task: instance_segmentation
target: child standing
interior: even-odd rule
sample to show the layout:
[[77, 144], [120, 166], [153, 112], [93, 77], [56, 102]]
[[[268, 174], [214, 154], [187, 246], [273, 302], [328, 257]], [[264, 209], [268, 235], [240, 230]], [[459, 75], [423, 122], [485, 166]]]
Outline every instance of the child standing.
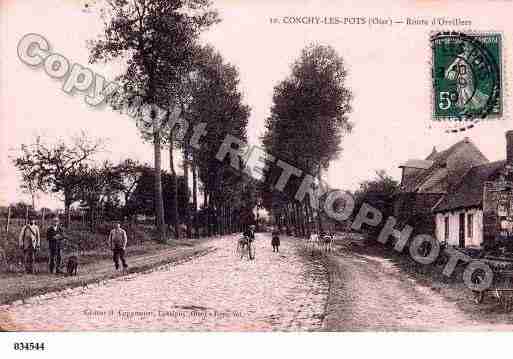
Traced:
[[273, 252], [275, 252], [279, 253], [280, 240], [279, 236], [279, 232], [275, 230], [275, 231], [272, 232], [272, 239], [271, 243], [273, 248]]

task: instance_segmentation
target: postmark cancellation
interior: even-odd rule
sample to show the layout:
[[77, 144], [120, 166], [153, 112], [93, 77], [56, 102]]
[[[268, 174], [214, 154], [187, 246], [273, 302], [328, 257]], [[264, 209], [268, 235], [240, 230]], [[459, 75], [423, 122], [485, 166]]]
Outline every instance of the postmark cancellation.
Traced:
[[431, 66], [432, 82], [432, 119], [436, 122], [447, 120], [460, 123], [460, 125], [477, 122], [486, 119], [503, 119], [503, 73], [502, 52], [503, 37], [500, 32], [459, 32], [447, 31], [434, 33], [430, 36], [432, 56]]

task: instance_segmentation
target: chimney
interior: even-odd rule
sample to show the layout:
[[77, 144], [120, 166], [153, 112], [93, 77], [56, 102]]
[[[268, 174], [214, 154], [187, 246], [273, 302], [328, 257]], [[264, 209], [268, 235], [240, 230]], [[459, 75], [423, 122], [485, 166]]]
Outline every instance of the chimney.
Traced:
[[509, 130], [511, 131], [507, 131], [505, 135], [506, 135], [506, 160], [507, 164], [513, 165], [513, 130]]

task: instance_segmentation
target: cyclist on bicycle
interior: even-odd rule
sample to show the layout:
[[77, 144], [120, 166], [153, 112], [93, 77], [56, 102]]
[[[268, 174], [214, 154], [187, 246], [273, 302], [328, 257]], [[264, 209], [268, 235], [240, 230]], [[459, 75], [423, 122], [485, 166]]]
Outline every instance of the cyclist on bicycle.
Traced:
[[254, 242], [252, 241], [256, 238], [255, 237], [254, 233], [250, 227], [247, 227], [245, 231], [243, 232], [243, 236], [247, 238], [248, 238], [249, 242]]
[[251, 252], [251, 246], [253, 246], [252, 242], [254, 241], [255, 237], [253, 230], [248, 226], [244, 232], [243, 233], [243, 240], [247, 243], [244, 243], [248, 246], [248, 250], [250, 255], [250, 259], [253, 260], [254, 258], [254, 251], [252, 255]]

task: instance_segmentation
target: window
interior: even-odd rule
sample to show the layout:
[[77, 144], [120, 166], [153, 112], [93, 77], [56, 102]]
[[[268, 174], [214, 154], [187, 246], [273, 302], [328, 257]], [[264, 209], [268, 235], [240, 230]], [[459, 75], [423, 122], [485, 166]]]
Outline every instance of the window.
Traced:
[[467, 236], [468, 238], [472, 238], [473, 236], [473, 214], [468, 214], [467, 217]]
[[449, 239], [449, 218], [448, 216], [444, 218], [444, 237], [445, 241], [448, 241]]

